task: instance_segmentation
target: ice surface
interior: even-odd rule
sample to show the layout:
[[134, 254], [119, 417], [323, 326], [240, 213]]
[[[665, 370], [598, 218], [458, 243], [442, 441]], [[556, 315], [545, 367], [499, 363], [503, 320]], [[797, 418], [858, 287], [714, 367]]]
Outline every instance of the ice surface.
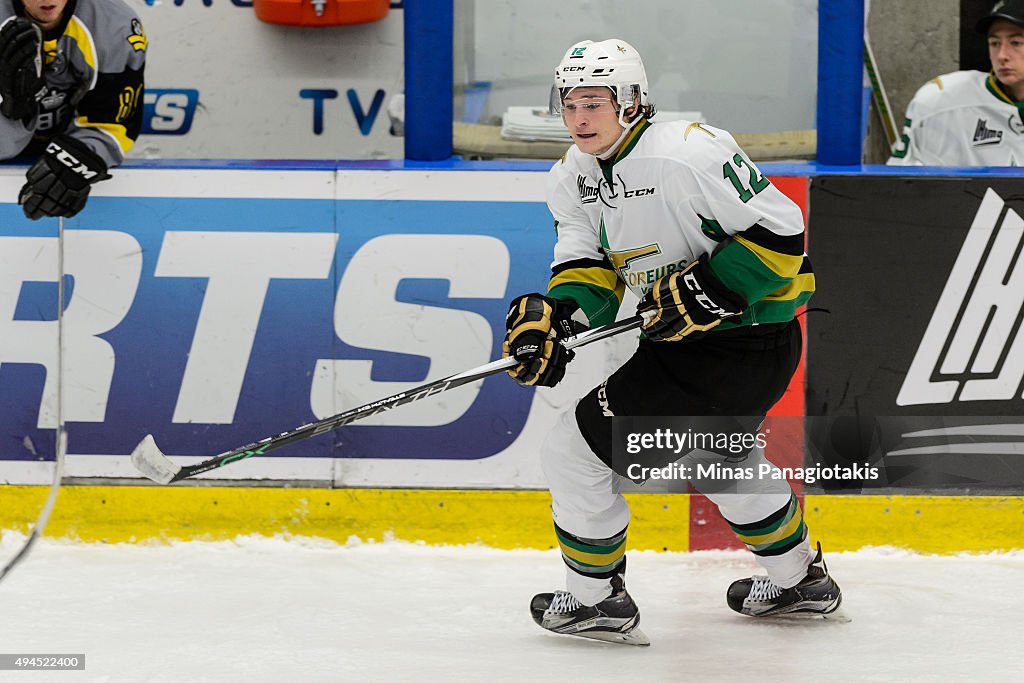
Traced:
[[[882, 549], [825, 556], [844, 592], [844, 609], [852, 622], [759, 620], [737, 616], [725, 606], [727, 584], [755, 569], [752, 559], [740, 550], [683, 554], [631, 552], [628, 585], [641, 609], [641, 622], [653, 646], [636, 648], [548, 634], [531, 622], [527, 607], [532, 594], [562, 586], [563, 569], [556, 551], [499, 551], [480, 547], [435, 547], [392, 542], [341, 546], [313, 540], [245, 538], [230, 542], [149, 546], [70, 544], [42, 539], [31, 557], [0, 583], [0, 653], [86, 653], [85, 672], [0, 674], [0, 680], [125, 681], [277, 681], [454, 680], [501, 681], [754, 681], [758, 682], [1019, 680], [1024, 553], [938, 558]], [[11, 557], [25, 537], [7, 532], [0, 544], [2, 562]]]

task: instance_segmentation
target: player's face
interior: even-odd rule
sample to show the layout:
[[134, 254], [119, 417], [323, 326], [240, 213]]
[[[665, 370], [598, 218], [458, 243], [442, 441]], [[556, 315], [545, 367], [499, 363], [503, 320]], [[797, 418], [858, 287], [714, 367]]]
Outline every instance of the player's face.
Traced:
[[562, 112], [563, 120], [573, 140], [582, 152], [592, 154], [600, 154], [608, 150], [616, 141], [622, 132], [622, 127], [618, 121], [618, 107], [609, 88], [597, 86], [598, 87], [581, 87], [571, 90], [562, 101]]
[[988, 46], [991, 63], [997, 79], [1009, 89], [1013, 91], [1013, 95], [1019, 100], [1024, 93], [1024, 28], [1006, 20], [999, 19], [993, 22], [988, 33]]
[[61, 15], [67, 4], [68, 0], [22, 0], [23, 4], [28, 15], [45, 30], [51, 29], [57, 26], [61, 19]]

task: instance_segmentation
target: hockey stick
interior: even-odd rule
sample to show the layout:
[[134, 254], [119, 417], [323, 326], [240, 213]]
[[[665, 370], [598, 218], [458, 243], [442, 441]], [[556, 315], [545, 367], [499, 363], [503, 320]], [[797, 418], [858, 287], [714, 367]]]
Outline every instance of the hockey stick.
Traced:
[[1, 582], [18, 564], [28, 556], [35, 543], [42, 535], [47, 525], [63, 481], [67, 439], [63, 418], [63, 316], [65, 289], [64, 284], [64, 217], [58, 217], [58, 271], [57, 342], [58, 350], [56, 366], [57, 388], [55, 447], [55, 464], [53, 477], [50, 489], [42, 510], [33, 528], [21, 549], [0, 571]]
[[[517, 361], [510, 357], [493, 361], [489, 363], [364, 405], [220, 454], [194, 465], [180, 466], [175, 464], [160, 450], [151, 434], [146, 436], [131, 453], [132, 464], [144, 475], [159, 484], [168, 484], [242, 460], [264, 454], [274, 449], [325, 433], [352, 422], [480, 380], [515, 366]], [[589, 330], [562, 342], [567, 349], [577, 348], [641, 326], [645, 319], [639, 314], [605, 326]]]
[[877, 65], [867, 32], [865, 29], [864, 44], [864, 63], [872, 90], [872, 98], [890, 149], [894, 146], [899, 137], [899, 133], [884, 86], [878, 73]]

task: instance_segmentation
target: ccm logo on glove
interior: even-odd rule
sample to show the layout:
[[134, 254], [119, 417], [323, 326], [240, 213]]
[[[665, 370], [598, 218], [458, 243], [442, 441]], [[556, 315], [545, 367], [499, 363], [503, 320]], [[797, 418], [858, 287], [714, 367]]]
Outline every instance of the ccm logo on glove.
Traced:
[[658, 280], [650, 292], [645, 295], [638, 306], [638, 312], [647, 316], [647, 323], [642, 327], [648, 339], [655, 341], [679, 341], [687, 337], [694, 339], [720, 324], [723, 319], [740, 314], [748, 305], [744, 297], [725, 286], [711, 271], [706, 253], [681, 271], [673, 273]]
[[559, 341], [589, 329], [589, 323], [575, 302], [556, 300], [537, 293], [519, 296], [511, 302], [509, 313], [506, 318], [506, 336], [503, 346], [503, 357], [513, 356], [520, 364], [506, 372], [520, 384], [531, 386], [555, 386], [564, 377], [566, 366], [574, 357], [574, 352], [566, 349]]
[[26, 216], [33, 220], [45, 217], [72, 217], [84, 208], [93, 183], [109, 178], [106, 162], [82, 142], [68, 135], [61, 135], [49, 142], [44, 153], [26, 174], [26, 183], [19, 194], [19, 201]]
[[46, 153], [53, 155], [56, 159], [73, 172], [80, 175], [84, 179], [91, 182], [99, 176], [100, 172], [92, 169], [54, 141], [49, 143], [46, 149]]
[[721, 318], [725, 318], [736, 314], [736, 311], [731, 311], [714, 302], [704, 291], [696, 275], [692, 272], [687, 271], [683, 277], [683, 280], [686, 286], [693, 294], [694, 300], [698, 303], [710, 313]]

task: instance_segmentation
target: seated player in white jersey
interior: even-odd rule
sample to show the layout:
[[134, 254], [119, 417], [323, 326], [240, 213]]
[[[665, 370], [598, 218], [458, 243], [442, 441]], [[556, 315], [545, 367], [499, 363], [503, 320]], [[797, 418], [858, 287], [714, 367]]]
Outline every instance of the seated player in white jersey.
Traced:
[[893, 147], [889, 165], [970, 166], [1019, 166], [1024, 164], [1024, 29], [1024, 0], [1007, 0], [997, 3], [991, 12], [977, 23], [975, 30], [986, 37], [991, 65], [991, 72], [959, 71], [939, 76], [920, 88], [908, 106], [901, 137]]
[[[632, 463], [613, 450], [612, 423], [617, 416], [665, 416], [697, 424], [708, 418], [760, 422], [785, 391], [801, 357], [802, 339], [795, 312], [814, 292], [814, 275], [805, 253], [802, 211], [759, 171], [728, 132], [697, 121], [651, 122], [655, 109], [648, 96], [648, 81], [639, 53], [623, 40], [573, 44], [558, 66], [551, 100], [575, 143], [548, 174], [547, 201], [557, 227], [551, 276], [545, 293], [525, 294], [511, 301], [504, 351], [521, 362], [508, 373], [522, 385], [555, 386], [574, 355], [557, 341], [615, 319], [627, 286], [640, 298], [640, 311], [649, 314], [637, 352], [619, 369], [562, 415], [541, 449], [542, 464], [552, 496], [554, 528], [566, 567], [567, 589], [535, 595], [530, 612], [539, 626], [554, 632], [638, 645], [650, 644], [639, 628], [639, 609], [625, 587], [626, 540], [630, 511], [619, 489]], [[812, 549], [798, 500], [784, 477], [761, 476], [702, 491], [712, 500], [767, 574], [735, 581], [726, 592], [726, 605], [742, 614], [758, 617], [797, 613], [828, 614], [839, 608], [842, 593], [827, 571], [819, 548]], [[685, 455], [705, 462], [779, 473], [757, 445], [735, 458], [704, 450]]]

